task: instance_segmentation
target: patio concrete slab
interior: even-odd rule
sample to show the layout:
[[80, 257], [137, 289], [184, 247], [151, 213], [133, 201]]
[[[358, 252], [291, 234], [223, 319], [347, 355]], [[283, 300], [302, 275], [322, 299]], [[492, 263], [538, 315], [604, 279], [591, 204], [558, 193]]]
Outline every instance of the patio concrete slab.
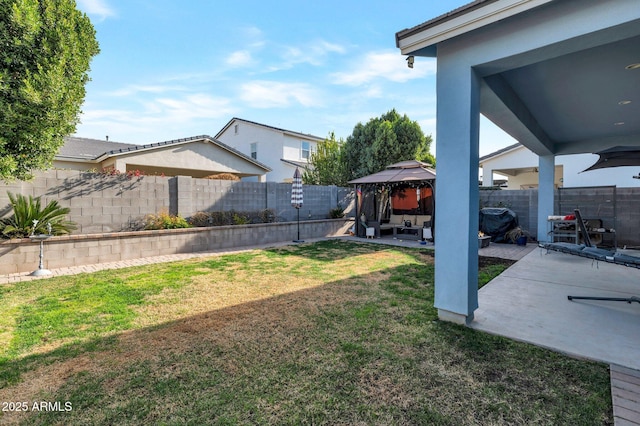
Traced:
[[589, 259], [540, 249], [535, 249], [488, 284], [479, 291], [479, 307], [470, 326], [476, 329], [544, 347], [576, 357], [614, 364], [640, 371], [640, 304], [623, 302], [568, 300], [566, 296], [625, 297], [640, 296], [640, 270], [602, 262], [593, 262]]

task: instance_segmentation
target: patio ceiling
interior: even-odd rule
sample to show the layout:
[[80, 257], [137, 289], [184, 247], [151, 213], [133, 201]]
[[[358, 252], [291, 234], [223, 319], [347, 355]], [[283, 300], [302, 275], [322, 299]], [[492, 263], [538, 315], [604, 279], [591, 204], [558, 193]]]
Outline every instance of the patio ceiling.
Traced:
[[[640, 35], [631, 38], [579, 51], [486, 76], [484, 91], [495, 89], [494, 94], [507, 92], [511, 95], [483, 96], [481, 111], [499, 126], [511, 133], [517, 140], [528, 138], [509, 123], [518, 116], [517, 107], [525, 107], [540, 126], [540, 132], [552, 142], [556, 154], [589, 152], [618, 145], [640, 145]], [[627, 68], [638, 63], [638, 68]], [[521, 102], [512, 102], [517, 98]], [[506, 111], [511, 118], [505, 116]]]
[[[640, 146], [640, 36], [640, 19], [632, 19], [621, 24], [573, 37], [569, 25], [566, 29], [567, 38], [523, 52], [471, 65], [482, 78], [480, 112], [517, 140], [539, 155], [593, 152], [618, 145]], [[481, 0], [472, 3], [452, 13], [396, 34], [397, 44], [405, 55], [436, 56], [435, 46], [446, 40], [446, 26], [458, 29], [451, 37], [459, 37], [462, 25], [455, 20], [466, 19], [463, 25], [473, 25], [484, 17], [496, 15], [500, 18], [479, 28], [478, 23], [464, 35], [475, 38], [478, 49], [484, 48], [483, 38], [495, 37], [497, 27], [507, 28], [503, 36], [506, 44], [510, 35], [507, 31], [518, 30], [518, 20], [526, 20], [528, 26], [554, 16], [555, 7], [571, 7], [570, 3], [586, 10], [591, 2], [547, 2], [530, 0], [528, 10], [506, 15], [515, 2], [510, 0], [494, 1]], [[615, 8], [629, 2], [609, 1], [609, 8]], [[538, 19], [531, 17], [540, 12]]]

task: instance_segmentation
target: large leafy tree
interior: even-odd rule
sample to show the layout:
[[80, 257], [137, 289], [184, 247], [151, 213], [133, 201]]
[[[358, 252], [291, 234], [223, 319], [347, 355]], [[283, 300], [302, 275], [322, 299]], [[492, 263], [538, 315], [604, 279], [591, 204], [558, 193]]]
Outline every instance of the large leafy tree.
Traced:
[[354, 128], [352, 135], [348, 137], [343, 148], [345, 161], [349, 180], [375, 173], [384, 169], [389, 165], [397, 162], [414, 159], [434, 164], [436, 158], [429, 152], [432, 141], [431, 135], [425, 136], [417, 122], [411, 120], [406, 114], [401, 116], [393, 109], [379, 117], [370, 119], [366, 124], [358, 123]]
[[64, 142], [63, 138], [75, 131], [81, 106], [85, 96], [85, 85], [89, 79], [88, 75], [90, 60], [100, 51], [94, 29], [88, 17], [77, 9], [74, 0], [0, 0], [0, 179], [7, 180], [17, 178], [22, 180], [30, 178], [32, 170], [48, 168], [57, 152]]
[[331, 132], [323, 143], [318, 144], [316, 150], [311, 153], [309, 160], [310, 167], [305, 169], [302, 177], [305, 184], [318, 185], [329, 185], [346, 186], [348, 178], [346, 171], [346, 165], [343, 153], [344, 140], [336, 140], [335, 133]]

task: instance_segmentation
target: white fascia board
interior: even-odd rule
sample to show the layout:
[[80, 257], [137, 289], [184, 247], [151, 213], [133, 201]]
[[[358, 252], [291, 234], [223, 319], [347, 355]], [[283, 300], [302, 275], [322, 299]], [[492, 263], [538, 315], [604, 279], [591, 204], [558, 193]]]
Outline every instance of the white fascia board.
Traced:
[[292, 136], [299, 139], [304, 139], [315, 142], [320, 142], [324, 141], [324, 138], [321, 138], [316, 136], [290, 131], [284, 131], [283, 134], [285, 135]]
[[400, 40], [398, 44], [403, 55], [410, 55], [417, 51], [480, 28], [538, 7], [555, 0], [504, 0], [491, 3], [483, 7], [476, 9], [415, 34]]
[[526, 149], [528, 149], [523, 145], [518, 145], [520, 146], [516, 146], [509, 150], [504, 151], [488, 157], [481, 161], [479, 163], [481, 167], [487, 162], [489, 162], [501, 157], [512, 154], [513, 153], [519, 150]]

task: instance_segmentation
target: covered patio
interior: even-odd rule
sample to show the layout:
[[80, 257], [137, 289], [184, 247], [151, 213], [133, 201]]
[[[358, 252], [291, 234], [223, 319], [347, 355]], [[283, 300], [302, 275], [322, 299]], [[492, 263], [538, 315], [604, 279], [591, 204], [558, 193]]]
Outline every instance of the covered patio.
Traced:
[[477, 288], [478, 169], [480, 113], [538, 156], [538, 241], [547, 242], [547, 217], [554, 215], [554, 170], [557, 155], [599, 152], [617, 146], [640, 147], [640, 11], [637, 0], [478, 0], [396, 34], [396, 44], [413, 68], [421, 67], [421, 57], [437, 59], [437, 132], [436, 143], [439, 177], [436, 205], [439, 231], [450, 238], [438, 240], [438, 255], [435, 260], [435, 304], [440, 318], [578, 356], [612, 363], [612, 388], [618, 373], [616, 365], [622, 365], [634, 372], [628, 382], [633, 403], [629, 413], [616, 407], [617, 392], [613, 390], [614, 416], [625, 424], [640, 424], [639, 394], [640, 310], [637, 303], [567, 300], [567, 295], [617, 295], [638, 296], [640, 277], [638, 270], [558, 253], [532, 252], [479, 292]]
[[640, 370], [640, 304], [623, 302], [580, 300], [569, 301], [567, 296], [607, 297], [629, 298], [638, 295], [638, 284], [640, 280], [640, 270], [603, 262], [595, 262], [589, 259], [537, 248], [528, 254], [479, 291], [480, 306], [475, 313], [475, 318], [469, 327], [549, 348], [573, 356]]
[[478, 195], [477, 172], [479, 157], [480, 113], [536, 154], [539, 158], [538, 223], [538, 241], [547, 241], [547, 217], [554, 214], [554, 171], [556, 155], [596, 152], [616, 146], [640, 146], [640, 58], [637, 47], [640, 43], [640, 11], [636, 0], [585, 0], [577, 1], [525, 0], [477, 0], [457, 9], [396, 34], [396, 43], [402, 54], [411, 58], [413, 68], [421, 67], [421, 57], [437, 58], [437, 124], [438, 192], [435, 197], [439, 232], [447, 234], [449, 238], [439, 241], [435, 272], [435, 303], [441, 319], [470, 325], [478, 308], [476, 238], [478, 226]]

